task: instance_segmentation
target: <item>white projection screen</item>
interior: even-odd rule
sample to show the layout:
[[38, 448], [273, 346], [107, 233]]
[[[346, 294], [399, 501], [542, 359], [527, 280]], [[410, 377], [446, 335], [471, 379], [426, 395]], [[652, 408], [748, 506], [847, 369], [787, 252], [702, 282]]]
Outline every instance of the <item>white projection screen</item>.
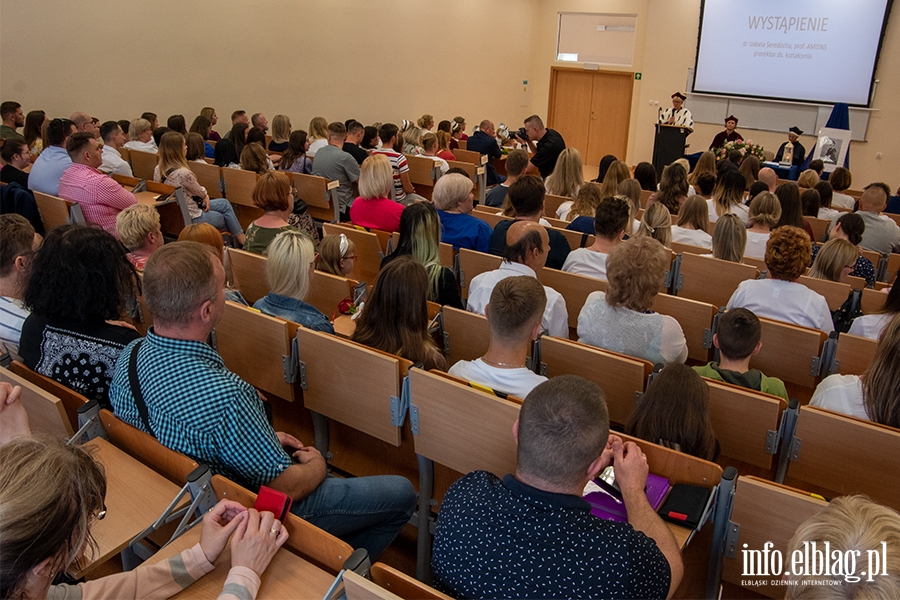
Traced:
[[701, 6], [700, 31], [692, 92], [820, 103], [842, 102], [856, 106], [868, 106], [878, 54], [892, 0], [704, 0]]

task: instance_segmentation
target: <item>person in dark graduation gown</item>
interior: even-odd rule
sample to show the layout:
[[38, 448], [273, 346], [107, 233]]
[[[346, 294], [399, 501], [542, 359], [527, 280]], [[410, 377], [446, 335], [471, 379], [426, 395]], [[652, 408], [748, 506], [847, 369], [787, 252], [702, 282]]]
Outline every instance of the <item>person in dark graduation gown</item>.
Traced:
[[725, 120], [725, 130], [715, 136], [710, 146], [710, 149], [719, 148], [723, 147], [726, 142], [731, 141], [743, 141], [743, 137], [735, 129], [738, 122], [738, 118], [730, 114]]
[[[797, 166], [801, 165], [804, 161], [806, 152], [804, 147], [799, 141], [799, 136], [803, 134], [802, 130], [795, 126], [789, 128], [788, 139], [793, 145], [793, 155], [791, 164]], [[774, 162], [780, 163], [783, 159], [785, 148], [788, 142], [784, 142], [780, 146], [774, 158]]]

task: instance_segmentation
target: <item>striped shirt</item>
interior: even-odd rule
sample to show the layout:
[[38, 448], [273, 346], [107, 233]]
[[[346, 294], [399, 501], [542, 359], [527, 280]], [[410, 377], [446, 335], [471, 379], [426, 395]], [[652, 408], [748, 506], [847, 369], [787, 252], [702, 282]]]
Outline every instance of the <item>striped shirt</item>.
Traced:
[[20, 361], [22, 360], [18, 353], [20, 337], [23, 323], [30, 313], [24, 306], [20, 300], [4, 296], [0, 296], [0, 353], [9, 353], [12, 359]]
[[389, 160], [393, 170], [393, 179], [395, 195], [395, 202], [403, 203], [406, 197], [406, 193], [402, 184], [401, 174], [409, 171], [407, 161], [404, 155], [387, 148], [373, 150], [372, 154], [384, 154]]
[[118, 214], [126, 208], [137, 203], [135, 196], [110, 177], [88, 165], [73, 163], [62, 175], [59, 186], [59, 197], [68, 200], [78, 202], [87, 223], [100, 225], [106, 231], [116, 236], [115, 222]]

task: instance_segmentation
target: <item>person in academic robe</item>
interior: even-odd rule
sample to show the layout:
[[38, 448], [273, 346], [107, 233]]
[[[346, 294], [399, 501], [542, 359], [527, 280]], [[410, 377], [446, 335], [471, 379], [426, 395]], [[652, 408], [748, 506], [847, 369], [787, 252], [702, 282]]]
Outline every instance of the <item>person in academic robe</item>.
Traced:
[[[799, 141], [799, 136], [803, 134], [802, 130], [795, 126], [789, 128], [788, 139], [793, 146], [793, 154], [791, 164], [798, 166], [802, 164], [805, 158], [806, 151], [804, 147]], [[774, 158], [774, 162], [780, 163], [783, 159], [786, 146], [788, 142], [784, 142], [780, 146]]]
[[679, 92], [675, 92], [671, 97], [672, 101], [672, 107], [667, 108], [660, 113], [658, 123], [663, 124], [672, 125], [682, 127], [693, 128], [692, 113], [686, 108], [684, 108], [684, 103], [686, 96]]
[[717, 134], [714, 138], [710, 146], [710, 149], [719, 148], [723, 147], [726, 142], [733, 141], [743, 141], [743, 137], [735, 129], [738, 122], [738, 118], [730, 114], [725, 120], [725, 130]]

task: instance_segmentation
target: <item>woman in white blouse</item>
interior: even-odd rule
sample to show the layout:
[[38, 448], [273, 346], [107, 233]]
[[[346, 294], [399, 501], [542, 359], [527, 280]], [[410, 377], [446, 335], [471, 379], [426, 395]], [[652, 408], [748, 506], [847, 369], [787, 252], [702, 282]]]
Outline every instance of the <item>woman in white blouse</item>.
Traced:
[[689, 352], [681, 326], [673, 317], [655, 313], [650, 310], [670, 263], [670, 252], [657, 241], [649, 237], [627, 239], [613, 248], [607, 260], [607, 279], [609, 283], [608, 292], [594, 292], [589, 295], [579, 315], [577, 330], [580, 341], [597, 347], [638, 357], [656, 363], [684, 362]]
[[712, 237], [708, 232], [710, 228], [707, 204], [706, 200], [699, 196], [694, 195], [689, 197], [687, 201], [682, 205], [678, 215], [677, 223], [671, 227], [672, 242], [692, 245], [708, 249], [712, 249]]
[[900, 429], [900, 354], [897, 350], [900, 345], [900, 316], [896, 315], [890, 321], [876, 347], [875, 355], [871, 364], [862, 375], [832, 375], [824, 379], [817, 388], [811, 400], [810, 405], [831, 410]]
[[900, 285], [895, 284], [885, 295], [884, 305], [876, 312], [871, 314], [858, 317], [854, 320], [848, 334], [878, 340], [887, 325], [900, 311]]
[[315, 117], [310, 121], [308, 139], [310, 143], [309, 147], [306, 152], [307, 157], [313, 158], [318, 150], [328, 144], [328, 133], [327, 129], [328, 123], [323, 117]]
[[712, 199], [707, 201], [709, 209], [709, 219], [712, 224], [725, 214], [736, 214], [745, 225], [749, 224], [748, 209], [742, 202], [745, 189], [745, 178], [738, 170], [730, 169], [724, 173], [718, 182]]
[[752, 258], [765, 259], [766, 245], [769, 239], [772, 228], [777, 224], [781, 217], [781, 206], [777, 196], [769, 192], [761, 192], [750, 202], [749, 215], [750, 227], [747, 231], [747, 240], [744, 255]]

